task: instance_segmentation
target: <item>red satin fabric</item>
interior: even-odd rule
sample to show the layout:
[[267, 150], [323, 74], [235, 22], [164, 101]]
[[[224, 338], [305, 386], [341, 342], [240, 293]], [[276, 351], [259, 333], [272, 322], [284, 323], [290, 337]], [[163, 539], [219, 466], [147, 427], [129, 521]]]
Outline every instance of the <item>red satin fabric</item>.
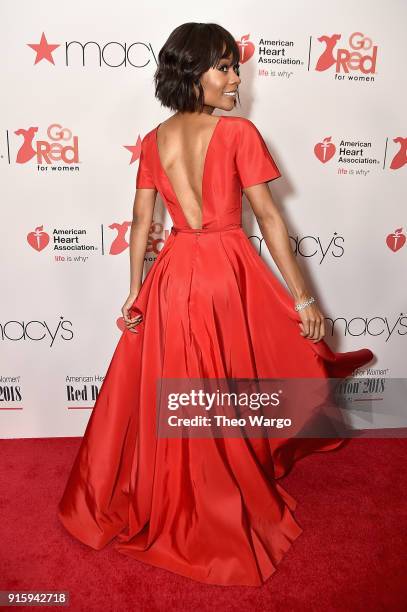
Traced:
[[368, 349], [335, 354], [323, 340], [315, 344], [301, 336], [293, 298], [257, 253], [241, 227], [242, 187], [278, 178], [279, 171], [254, 123], [239, 117], [222, 117], [217, 123], [207, 151], [203, 180], [203, 229], [190, 229], [157, 154], [156, 127], [143, 138], [137, 182], [137, 188], [157, 188], [175, 225], [149, 272], [133, 305], [131, 314], [143, 313], [138, 335], [125, 329], [118, 342], [58, 508], [58, 516], [71, 535], [97, 550], [115, 538], [114, 547], [120, 552], [147, 563], [164, 568], [199, 581], [212, 584], [260, 586], [271, 574], [302, 530], [292, 514], [297, 503], [277, 481], [288, 472], [295, 461], [313, 451], [327, 451], [343, 444], [342, 439], [242, 439], [238, 438], [172, 439], [157, 438], [155, 433], [156, 381], [161, 377], [271, 378], [276, 377], [344, 377], [371, 360], [374, 354]]

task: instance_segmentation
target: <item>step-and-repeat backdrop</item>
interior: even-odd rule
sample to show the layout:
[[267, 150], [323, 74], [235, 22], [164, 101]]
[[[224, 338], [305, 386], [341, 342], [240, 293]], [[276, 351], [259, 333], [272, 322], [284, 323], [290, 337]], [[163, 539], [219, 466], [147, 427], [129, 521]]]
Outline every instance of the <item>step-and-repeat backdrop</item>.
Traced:
[[[141, 140], [145, 133], [172, 114], [155, 100], [153, 78], [159, 50], [174, 27], [188, 21], [217, 22], [232, 32], [241, 53], [240, 105], [231, 112], [251, 119], [261, 132], [283, 175], [269, 186], [286, 220], [293, 250], [326, 319], [326, 342], [338, 352], [369, 347], [377, 358], [354, 377], [389, 379], [405, 376], [407, 224], [406, 201], [406, 38], [407, 6], [404, 2], [298, 1], [288, 3], [236, 1], [232, 4], [176, 2], [57, 3], [25, 1], [1, 7], [2, 110], [0, 136], [2, 289], [1, 294], [0, 435], [4, 438], [82, 435], [123, 327], [120, 312], [129, 290], [129, 237]], [[146, 257], [146, 273], [165, 244], [172, 223], [158, 196]], [[249, 204], [244, 198], [243, 226], [257, 250], [284, 283], [269, 255]], [[369, 413], [364, 424], [375, 425]]]

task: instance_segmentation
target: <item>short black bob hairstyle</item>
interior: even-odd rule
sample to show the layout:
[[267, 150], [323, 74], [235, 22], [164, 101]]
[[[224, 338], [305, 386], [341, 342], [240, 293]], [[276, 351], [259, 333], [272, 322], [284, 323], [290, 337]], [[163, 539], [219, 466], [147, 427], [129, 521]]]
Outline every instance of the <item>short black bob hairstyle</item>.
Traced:
[[[204, 104], [204, 93], [200, 80], [201, 75], [212, 67], [216, 67], [220, 59], [225, 58], [232, 54], [232, 64], [236, 66], [238, 75], [240, 57], [239, 48], [232, 35], [220, 25], [213, 23], [203, 23], [187, 22], [174, 29], [161, 49], [158, 55], [158, 66], [154, 75], [155, 87], [155, 97], [160, 100], [161, 105], [180, 112], [202, 112]], [[198, 97], [194, 85], [199, 89]], [[240, 104], [239, 91], [237, 95]]]

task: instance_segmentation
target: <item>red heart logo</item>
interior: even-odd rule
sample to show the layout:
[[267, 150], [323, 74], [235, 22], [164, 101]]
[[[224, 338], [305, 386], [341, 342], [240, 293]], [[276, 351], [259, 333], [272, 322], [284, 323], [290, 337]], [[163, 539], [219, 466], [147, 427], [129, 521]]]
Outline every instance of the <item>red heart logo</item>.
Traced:
[[328, 162], [334, 155], [336, 151], [335, 145], [331, 141], [331, 137], [326, 137], [323, 141], [316, 144], [314, 148], [314, 152], [317, 158], [323, 163]]
[[239, 48], [240, 58], [240, 63], [243, 64], [245, 63], [253, 56], [255, 49], [253, 42], [249, 41], [250, 34], [242, 35], [240, 41], [236, 41]]
[[394, 252], [398, 251], [399, 249], [403, 247], [406, 241], [406, 236], [400, 232], [402, 232], [402, 228], [397, 228], [393, 234], [389, 234], [386, 238], [386, 243], [389, 248]]
[[43, 231], [43, 225], [36, 227], [34, 231], [27, 234], [27, 240], [30, 246], [36, 250], [39, 251], [43, 250], [49, 243], [49, 235]]

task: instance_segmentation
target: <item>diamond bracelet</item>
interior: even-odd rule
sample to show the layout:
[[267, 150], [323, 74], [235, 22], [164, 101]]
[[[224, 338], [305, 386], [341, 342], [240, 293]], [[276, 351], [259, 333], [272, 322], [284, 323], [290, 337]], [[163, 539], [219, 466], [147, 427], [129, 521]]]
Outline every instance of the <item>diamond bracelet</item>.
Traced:
[[316, 301], [314, 297], [310, 297], [309, 299], [302, 303], [295, 305], [295, 310], [298, 311], [302, 310], [302, 309]]

